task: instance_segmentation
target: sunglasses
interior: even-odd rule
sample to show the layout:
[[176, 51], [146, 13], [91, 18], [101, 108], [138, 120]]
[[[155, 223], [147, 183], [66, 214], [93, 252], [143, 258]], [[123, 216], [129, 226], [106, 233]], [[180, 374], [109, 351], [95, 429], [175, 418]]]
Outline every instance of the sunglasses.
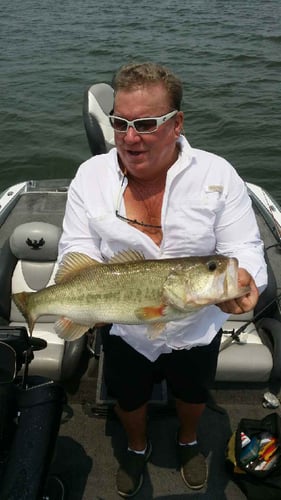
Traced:
[[155, 132], [159, 127], [170, 119], [178, 113], [178, 110], [174, 110], [159, 117], [140, 118], [130, 121], [124, 118], [110, 114], [108, 117], [111, 125], [115, 131], [123, 133], [127, 133], [129, 127], [132, 126], [137, 133], [142, 134], [147, 134]]

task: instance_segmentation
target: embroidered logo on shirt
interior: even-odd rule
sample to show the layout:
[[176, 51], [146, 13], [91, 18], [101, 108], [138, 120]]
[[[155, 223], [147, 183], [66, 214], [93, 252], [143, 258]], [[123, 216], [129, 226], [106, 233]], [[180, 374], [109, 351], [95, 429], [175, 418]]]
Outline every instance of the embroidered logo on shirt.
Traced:
[[222, 193], [223, 191], [223, 186], [221, 185], [210, 185], [206, 187], [206, 192], [217, 192]]

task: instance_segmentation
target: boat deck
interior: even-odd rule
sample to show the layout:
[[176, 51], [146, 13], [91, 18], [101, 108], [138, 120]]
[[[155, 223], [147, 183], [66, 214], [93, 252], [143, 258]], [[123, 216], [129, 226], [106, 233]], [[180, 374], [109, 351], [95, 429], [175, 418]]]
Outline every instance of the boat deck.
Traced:
[[[151, 406], [149, 416], [149, 434], [153, 447], [153, 453], [147, 465], [143, 486], [140, 492], [135, 496], [136, 500], [174, 500], [178, 499], [233, 500], [241, 500], [247, 498], [231, 479], [225, 467], [225, 451], [228, 439], [242, 417], [253, 418], [262, 418], [271, 411], [262, 407], [263, 389], [244, 390], [228, 391], [212, 391], [210, 403], [202, 417], [199, 433], [199, 441], [207, 457], [209, 468], [209, 479], [206, 487], [196, 492], [186, 487], [180, 476], [176, 453], [175, 440], [177, 429], [177, 419], [173, 409]], [[59, 475], [68, 488], [68, 500], [116, 500], [120, 498], [116, 492], [115, 477], [119, 459], [126, 446], [126, 439], [122, 428], [112, 409], [103, 416], [97, 415], [94, 397], [95, 379], [92, 384], [88, 381], [88, 388], [84, 385], [79, 392], [80, 401], [70, 396], [69, 405], [66, 409], [65, 417], [60, 429], [55, 460], [52, 467], [53, 472]]]

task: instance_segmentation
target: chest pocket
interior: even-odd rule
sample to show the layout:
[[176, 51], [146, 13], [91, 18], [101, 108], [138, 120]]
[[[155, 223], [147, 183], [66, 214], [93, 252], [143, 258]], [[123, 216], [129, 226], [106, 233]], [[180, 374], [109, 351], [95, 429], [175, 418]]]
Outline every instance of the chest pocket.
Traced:
[[216, 237], [215, 232], [216, 218], [223, 209], [225, 205], [225, 200], [221, 193], [217, 192], [203, 193], [202, 197], [180, 200], [172, 207], [172, 213], [168, 219], [168, 228], [171, 235], [177, 243], [179, 250], [193, 254], [201, 255], [205, 255], [214, 251], [216, 246]]

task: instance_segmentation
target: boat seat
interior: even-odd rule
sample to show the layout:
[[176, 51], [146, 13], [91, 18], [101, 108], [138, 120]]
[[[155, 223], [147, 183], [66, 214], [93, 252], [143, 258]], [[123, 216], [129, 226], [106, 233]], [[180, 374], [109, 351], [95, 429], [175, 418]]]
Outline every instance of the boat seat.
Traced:
[[[258, 303], [254, 311], [239, 315], [232, 315], [223, 326], [223, 334], [221, 344], [221, 350], [219, 354], [216, 376], [216, 382], [237, 382], [270, 383], [279, 385], [281, 377], [281, 325], [279, 321], [274, 319], [274, 308], [276, 308], [276, 301], [277, 287], [275, 278], [269, 262], [267, 261], [269, 282], [268, 286], [260, 296]], [[230, 332], [238, 332], [244, 326], [242, 333], [239, 336], [239, 340], [228, 343], [228, 339], [230, 339]]]
[[109, 151], [115, 145], [114, 136], [114, 132], [109, 122], [108, 116], [113, 108], [113, 90], [111, 86], [105, 83], [97, 83], [99, 84], [94, 84], [87, 88], [84, 94], [83, 111], [83, 120], [90, 149], [93, 155], [105, 153]]
[[[249, 321], [253, 318], [253, 311], [243, 315], [232, 315], [223, 328], [223, 334], [221, 344], [216, 375], [216, 381], [225, 382], [267, 382], [270, 378], [273, 367], [273, 358], [272, 353], [269, 347], [265, 345], [254, 323]], [[227, 345], [231, 332], [236, 331], [245, 325], [247, 324], [244, 330], [239, 336], [239, 341], [232, 340], [231, 344]]]
[[[9, 241], [11, 254], [16, 258], [11, 278], [11, 294], [23, 291], [29, 291], [33, 292], [54, 284], [54, 279], [57, 268], [58, 243], [61, 235], [61, 228], [49, 223], [35, 221], [18, 225], [11, 235]], [[84, 344], [84, 339], [80, 342], [66, 342], [58, 337], [54, 330], [54, 322], [57, 318], [56, 316], [46, 315], [39, 318], [35, 325], [32, 335], [43, 339], [47, 342], [47, 348], [34, 352], [34, 359], [30, 365], [29, 373], [48, 377], [57, 380], [68, 378], [78, 362], [79, 354]], [[27, 326], [24, 318], [12, 300], [11, 302], [9, 316], [9, 325], [13, 327]]]

